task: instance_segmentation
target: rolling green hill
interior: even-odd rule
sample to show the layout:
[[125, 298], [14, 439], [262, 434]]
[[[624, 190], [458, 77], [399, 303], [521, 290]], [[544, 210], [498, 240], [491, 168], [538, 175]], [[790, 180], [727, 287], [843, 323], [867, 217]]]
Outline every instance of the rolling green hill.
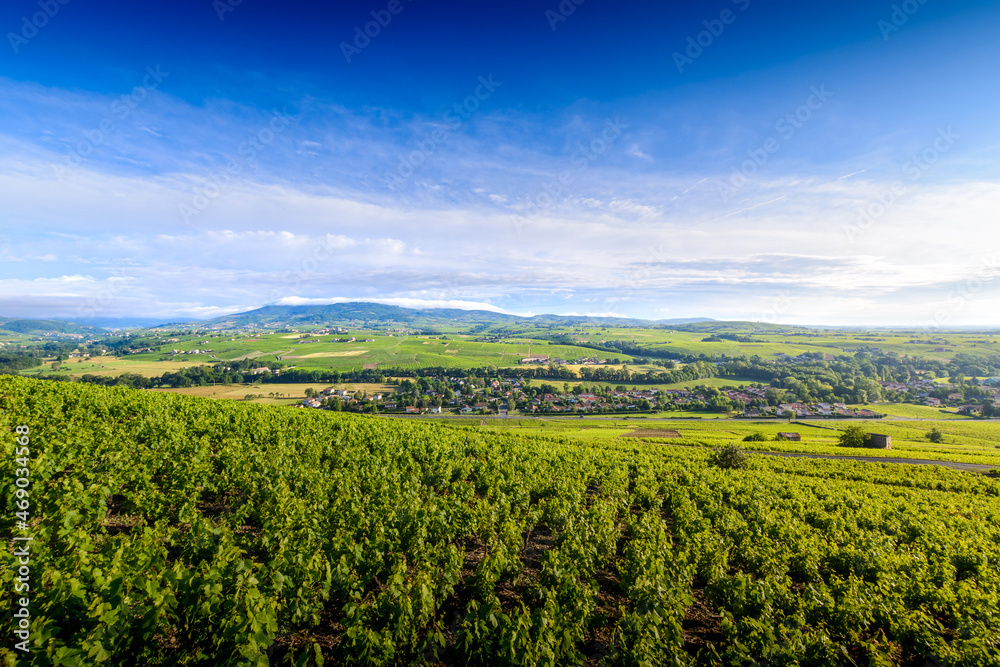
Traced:
[[98, 327], [89, 326], [58, 320], [43, 320], [0, 318], [0, 329], [17, 333], [28, 334], [59, 333], [68, 333], [91, 334], [105, 333], [105, 330]]
[[328, 305], [293, 306], [267, 306], [251, 311], [194, 323], [166, 324], [161, 326], [195, 326], [203, 328], [232, 328], [248, 326], [283, 325], [292, 326], [315, 325], [361, 326], [371, 328], [379, 326], [405, 325], [411, 327], [448, 327], [478, 325], [528, 324], [542, 326], [604, 325], [623, 326], [643, 326], [698, 321], [705, 318], [687, 318], [679, 320], [654, 321], [625, 318], [543, 315], [527, 317], [481, 310], [441, 309], [414, 309], [375, 303], [354, 302]]

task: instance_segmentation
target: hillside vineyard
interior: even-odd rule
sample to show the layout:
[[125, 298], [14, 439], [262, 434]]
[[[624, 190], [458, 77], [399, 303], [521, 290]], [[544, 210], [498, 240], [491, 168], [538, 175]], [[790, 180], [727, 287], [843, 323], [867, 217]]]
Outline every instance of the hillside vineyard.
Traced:
[[[940, 468], [754, 457], [748, 469], [725, 469], [709, 464], [709, 451], [616, 440], [574, 441], [338, 414], [1, 376], [0, 413], [5, 448], [3, 486], [7, 509], [14, 507], [18, 426], [30, 436], [30, 522], [20, 527], [11, 509], [2, 516], [5, 539], [30, 534], [31, 663], [37, 665], [406, 665], [1000, 665], [1000, 480]], [[17, 572], [18, 561], [12, 547], [4, 551], [4, 568]], [[2, 650], [7, 665], [23, 658], [7, 643]]]

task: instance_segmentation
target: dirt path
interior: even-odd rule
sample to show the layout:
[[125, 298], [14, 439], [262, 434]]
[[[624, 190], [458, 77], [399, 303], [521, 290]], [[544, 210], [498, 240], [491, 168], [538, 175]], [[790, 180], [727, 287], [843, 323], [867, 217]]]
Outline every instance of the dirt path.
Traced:
[[773, 456], [799, 457], [840, 460], [852, 460], [868, 462], [925, 465], [937, 465], [970, 472], [975, 472], [983, 474], [998, 467], [993, 465], [919, 459], [884, 457], [838, 455], [830, 455], [782, 452], [754, 452], [766, 455]]

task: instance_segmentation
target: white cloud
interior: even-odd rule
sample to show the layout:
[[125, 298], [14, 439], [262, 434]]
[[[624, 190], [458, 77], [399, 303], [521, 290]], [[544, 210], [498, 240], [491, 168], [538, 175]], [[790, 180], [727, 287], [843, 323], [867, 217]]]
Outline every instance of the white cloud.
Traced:
[[647, 161], [652, 162], [653, 158], [649, 155], [641, 151], [638, 144], [633, 143], [629, 147], [625, 152], [625, 154], [634, 157]]

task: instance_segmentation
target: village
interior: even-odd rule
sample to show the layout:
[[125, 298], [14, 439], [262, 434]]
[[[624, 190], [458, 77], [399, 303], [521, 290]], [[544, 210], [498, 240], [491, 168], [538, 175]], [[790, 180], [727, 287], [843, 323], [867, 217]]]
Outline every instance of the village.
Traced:
[[[330, 387], [318, 392], [310, 392], [300, 405], [309, 408], [385, 413], [418, 414], [497, 414], [515, 412], [522, 414], [595, 414], [673, 411], [722, 413], [745, 418], [805, 419], [874, 419], [884, 416], [869, 408], [852, 407], [844, 403], [781, 401], [775, 399], [788, 395], [784, 389], [761, 384], [734, 388], [699, 386], [687, 389], [633, 388], [596, 384], [591, 385], [529, 381], [513, 377], [473, 378], [443, 376], [389, 380], [396, 385], [393, 392], [377, 393]], [[943, 385], [921, 380], [911, 384], [881, 383], [888, 389], [901, 393], [914, 392], [925, 406], [953, 406], [966, 414], [974, 414], [982, 407], [977, 404], [966, 404], [965, 394], [950, 391], [943, 399], [931, 396], [931, 392], [941, 393]]]

